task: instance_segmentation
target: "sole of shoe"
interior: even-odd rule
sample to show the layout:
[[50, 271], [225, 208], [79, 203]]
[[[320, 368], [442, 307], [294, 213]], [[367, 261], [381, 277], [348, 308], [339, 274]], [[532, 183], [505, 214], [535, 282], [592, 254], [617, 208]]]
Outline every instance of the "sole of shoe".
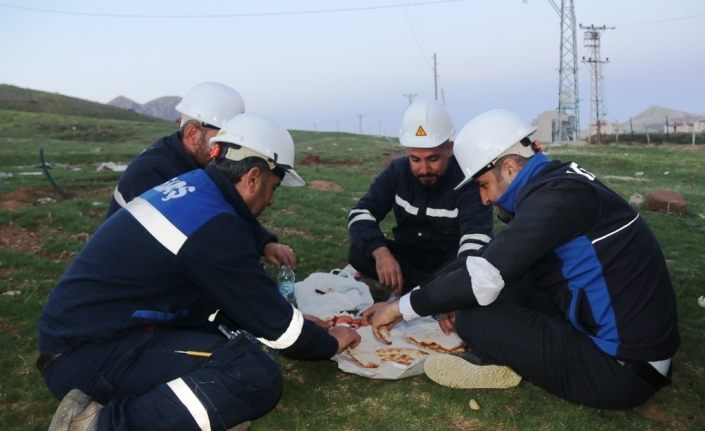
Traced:
[[47, 431], [68, 431], [74, 417], [83, 412], [91, 401], [92, 401], [90, 397], [78, 389], [74, 389], [67, 393], [64, 397], [57, 408], [50, 425]]
[[435, 355], [426, 359], [424, 365], [424, 372], [429, 379], [441, 385], [453, 388], [469, 389], [482, 388], [490, 388], [503, 389], [515, 387], [520, 383], [521, 377], [510, 368], [505, 366], [489, 365], [475, 365], [459, 357], [451, 355]]

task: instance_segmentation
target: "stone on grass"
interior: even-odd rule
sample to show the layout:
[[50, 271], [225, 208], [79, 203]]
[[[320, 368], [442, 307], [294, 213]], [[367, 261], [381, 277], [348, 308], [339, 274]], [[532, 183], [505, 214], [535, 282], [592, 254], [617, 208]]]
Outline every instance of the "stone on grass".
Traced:
[[662, 189], [653, 189], [647, 194], [646, 203], [646, 208], [649, 210], [670, 214], [671, 213], [682, 215], [686, 212], [687, 206], [687, 202], [683, 196], [679, 193], [674, 191]]

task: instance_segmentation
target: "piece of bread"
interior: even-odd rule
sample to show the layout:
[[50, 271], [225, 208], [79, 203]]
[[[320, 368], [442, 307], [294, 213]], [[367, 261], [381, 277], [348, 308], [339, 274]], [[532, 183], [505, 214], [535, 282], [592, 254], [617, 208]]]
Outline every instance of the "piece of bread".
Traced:
[[462, 352], [464, 348], [463, 344], [461, 343], [451, 348], [447, 348], [435, 341], [429, 341], [417, 338], [413, 336], [406, 336], [403, 340], [411, 344], [416, 345], [424, 349], [439, 353], [443, 353], [445, 354], [458, 352]]
[[381, 326], [379, 329], [379, 334], [383, 341], [387, 344], [391, 344], [390, 330], [388, 326]]
[[352, 348], [347, 348], [347, 352], [353, 360], [355, 362], [359, 365], [364, 368], [378, 368], [379, 364], [369, 361], [365, 359], [362, 353]]
[[428, 353], [418, 349], [408, 348], [383, 348], [381, 349], [377, 349], [376, 352], [381, 361], [391, 361], [399, 363], [403, 365], [408, 366], [420, 359], [428, 355]]

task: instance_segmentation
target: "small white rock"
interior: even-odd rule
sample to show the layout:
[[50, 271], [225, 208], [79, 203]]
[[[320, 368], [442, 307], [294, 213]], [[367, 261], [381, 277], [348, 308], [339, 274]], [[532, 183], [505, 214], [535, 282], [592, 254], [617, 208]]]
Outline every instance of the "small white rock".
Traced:
[[638, 193], [635, 193], [631, 195], [629, 199], [629, 203], [634, 206], [640, 206], [644, 201], [644, 196]]
[[480, 410], [480, 406], [476, 400], [474, 399], [470, 399], [469, 403], [469, 407], [473, 410], [478, 411], [476, 410]]
[[698, 299], [698, 305], [703, 308], [705, 308], [705, 296], [700, 296]]

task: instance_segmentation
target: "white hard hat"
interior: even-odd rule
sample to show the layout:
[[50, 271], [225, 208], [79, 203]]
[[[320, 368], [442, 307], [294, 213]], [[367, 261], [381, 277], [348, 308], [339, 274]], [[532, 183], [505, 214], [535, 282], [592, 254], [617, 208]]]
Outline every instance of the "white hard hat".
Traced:
[[241, 114], [245, 111], [245, 104], [240, 94], [235, 90], [225, 85], [214, 82], [203, 82], [191, 88], [175, 108], [182, 116], [182, 125], [188, 120], [193, 119], [221, 129], [225, 122], [235, 116]]
[[442, 144], [451, 138], [455, 131], [450, 116], [444, 106], [434, 100], [421, 99], [414, 102], [408, 107], [404, 114], [399, 136], [399, 140], [402, 146], [416, 148], [433, 148]]
[[534, 153], [533, 147], [524, 145], [520, 142], [535, 132], [536, 128], [527, 127], [520, 117], [513, 112], [502, 109], [495, 109], [481, 113], [464, 126], [455, 139], [454, 148], [454, 154], [465, 176], [464, 180], [456, 186], [455, 190], [469, 182], [481, 171], [492, 167], [499, 158], [508, 154], [515, 154], [525, 157], [531, 157]]
[[237, 161], [242, 160], [247, 157], [260, 157], [269, 163], [271, 169], [278, 167], [284, 170], [285, 174], [281, 182], [281, 186], [303, 186], [306, 182], [294, 171], [294, 158], [295, 152], [294, 141], [287, 130], [273, 121], [257, 115], [244, 113], [236, 116], [226, 122], [214, 138], [209, 141], [212, 146], [218, 143], [226, 143], [235, 144], [235, 147], [231, 146], [222, 149], [224, 157], [230, 160]]

